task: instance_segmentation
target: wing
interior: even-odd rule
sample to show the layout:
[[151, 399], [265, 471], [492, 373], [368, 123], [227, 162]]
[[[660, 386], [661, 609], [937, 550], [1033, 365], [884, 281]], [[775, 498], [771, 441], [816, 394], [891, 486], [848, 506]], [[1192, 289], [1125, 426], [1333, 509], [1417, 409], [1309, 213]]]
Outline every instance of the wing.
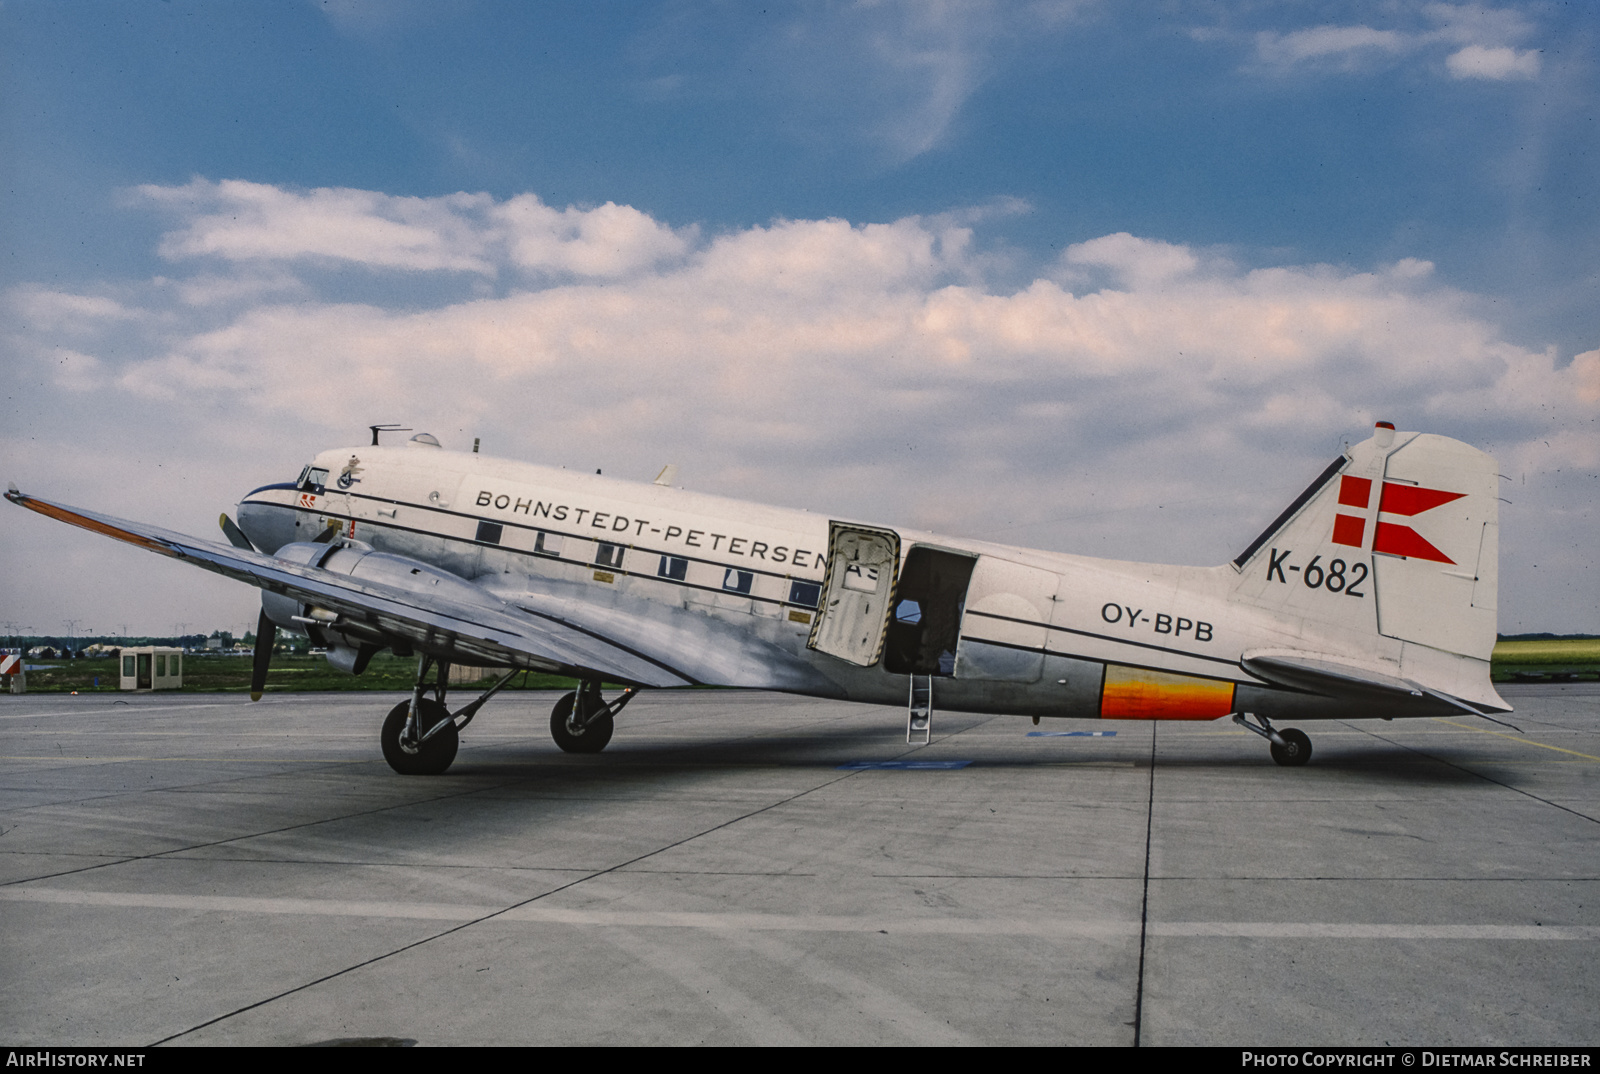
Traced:
[[[561, 612], [514, 605], [464, 581], [448, 594], [420, 591], [300, 565], [251, 550], [187, 536], [149, 525], [46, 501], [11, 490], [5, 498], [40, 514], [337, 613], [341, 621], [358, 629], [429, 651], [459, 653], [489, 665], [535, 667], [630, 684], [661, 687], [686, 685], [703, 680], [646, 651], [614, 640]], [[686, 646], [657, 643], [654, 647], [671, 651]]]

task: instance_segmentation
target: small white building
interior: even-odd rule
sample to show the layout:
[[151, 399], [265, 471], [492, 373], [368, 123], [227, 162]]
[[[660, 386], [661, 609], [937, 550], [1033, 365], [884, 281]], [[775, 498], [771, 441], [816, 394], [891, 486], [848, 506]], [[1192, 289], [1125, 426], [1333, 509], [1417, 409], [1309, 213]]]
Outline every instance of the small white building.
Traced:
[[177, 648], [152, 646], [139, 647], [124, 647], [121, 651], [120, 690], [147, 690], [174, 689], [182, 687], [182, 650]]

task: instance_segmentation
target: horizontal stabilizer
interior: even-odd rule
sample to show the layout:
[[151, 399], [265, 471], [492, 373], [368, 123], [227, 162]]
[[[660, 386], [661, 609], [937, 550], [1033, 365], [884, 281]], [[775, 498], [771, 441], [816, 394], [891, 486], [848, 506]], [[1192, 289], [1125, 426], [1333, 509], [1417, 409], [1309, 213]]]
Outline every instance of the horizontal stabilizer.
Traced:
[[1338, 657], [1295, 650], [1255, 650], [1246, 652], [1241, 659], [1242, 669], [1274, 685], [1323, 695], [1357, 700], [1408, 701], [1426, 709], [1445, 707], [1446, 711], [1480, 715], [1486, 711], [1509, 711], [1509, 708], [1496, 708], [1470, 704], [1451, 695], [1376, 667], [1359, 665]]
[[1380, 695], [1391, 697], [1399, 695], [1421, 698], [1427, 695], [1420, 687], [1401, 677], [1325, 655], [1292, 650], [1256, 650], [1244, 653], [1240, 664], [1246, 671], [1274, 684], [1300, 690], [1339, 696]]

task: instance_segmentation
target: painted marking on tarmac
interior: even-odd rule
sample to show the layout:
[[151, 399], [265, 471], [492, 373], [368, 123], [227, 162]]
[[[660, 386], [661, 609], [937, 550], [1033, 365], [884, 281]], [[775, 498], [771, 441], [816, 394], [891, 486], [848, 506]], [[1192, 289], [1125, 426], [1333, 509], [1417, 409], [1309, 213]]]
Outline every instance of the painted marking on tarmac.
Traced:
[[28, 902], [91, 907], [160, 909], [190, 911], [357, 917], [458, 921], [471, 920], [494, 913], [500, 908], [489, 906], [372, 901], [189, 895], [157, 893], [83, 891], [26, 887], [0, 888], [0, 901]]
[[1089, 737], [1108, 738], [1116, 736], [1117, 731], [1083, 731], [1051, 732], [1036, 731], [1027, 733], [1026, 737]]
[[836, 766], [840, 770], [860, 771], [865, 770], [952, 770], [965, 768], [973, 762], [969, 760], [935, 761], [919, 761], [889, 760], [887, 761], [868, 761], [852, 762]]
[[236, 757], [219, 756], [197, 757], [122, 755], [59, 755], [0, 755], [0, 761], [59, 763], [64, 762], [103, 763], [162, 763], [171, 762], [194, 763], [263, 764], [363, 764], [371, 762], [375, 758], [367, 757], [360, 758], [340, 757], [329, 758], [307, 757], [278, 758]]
[[1490, 734], [1523, 744], [1572, 755], [1592, 761], [1600, 762], [1600, 757], [1531, 740], [1524, 736], [1514, 735], [1456, 723], [1449, 719], [1435, 717], [1434, 720], [1462, 730], [1466, 730], [1478, 733]]
[[1521, 925], [1329, 923], [1303, 922], [1152, 922], [1149, 927], [1150, 934], [1163, 937], [1222, 937], [1306, 939], [1437, 940], [1555, 940], [1567, 941], [1600, 940], [1600, 926]]
[[[1011, 917], [979, 918], [768, 914], [764, 913], [582, 909], [530, 904], [503, 911], [492, 905], [227, 896], [137, 892], [107, 892], [11, 885], [0, 889], [0, 901], [87, 907], [161, 909], [178, 911], [468, 921], [496, 914], [493, 920], [552, 925], [749, 931], [871, 933], [930, 935], [1008, 935], [1115, 940], [1137, 937], [1141, 924], [1133, 920]], [[1513, 940], [1600, 941], [1600, 925], [1458, 924], [1219, 921], [1215, 922], [1150, 922], [1149, 934], [1169, 938], [1335, 939], [1474, 941]]]

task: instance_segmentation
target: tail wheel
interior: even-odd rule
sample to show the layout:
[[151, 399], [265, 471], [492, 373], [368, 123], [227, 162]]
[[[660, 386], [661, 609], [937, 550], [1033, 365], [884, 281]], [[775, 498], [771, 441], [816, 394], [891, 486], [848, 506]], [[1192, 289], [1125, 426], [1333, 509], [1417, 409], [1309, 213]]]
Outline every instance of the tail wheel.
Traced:
[[[442, 773], [448, 769], [457, 754], [459, 743], [458, 731], [445, 706], [434, 700], [425, 698], [419, 702], [419, 724], [424, 741], [413, 745], [403, 744], [402, 739], [412, 702], [406, 700], [394, 707], [385, 719], [381, 733], [382, 749], [386, 760], [396, 772], [408, 775], [429, 775]], [[442, 721], [446, 724], [430, 737], [425, 736]]]
[[1278, 730], [1278, 735], [1283, 741], [1282, 746], [1275, 742], [1270, 744], [1270, 753], [1276, 763], [1283, 766], [1300, 766], [1306, 764], [1312, 754], [1312, 745], [1307, 735], [1297, 729], [1290, 728]]
[[576, 693], [568, 693], [558, 700], [552, 711], [550, 723], [552, 737], [559, 748], [568, 753], [592, 754], [600, 752], [609, 742], [615, 729], [611, 712], [605, 712], [586, 724], [574, 716]]

